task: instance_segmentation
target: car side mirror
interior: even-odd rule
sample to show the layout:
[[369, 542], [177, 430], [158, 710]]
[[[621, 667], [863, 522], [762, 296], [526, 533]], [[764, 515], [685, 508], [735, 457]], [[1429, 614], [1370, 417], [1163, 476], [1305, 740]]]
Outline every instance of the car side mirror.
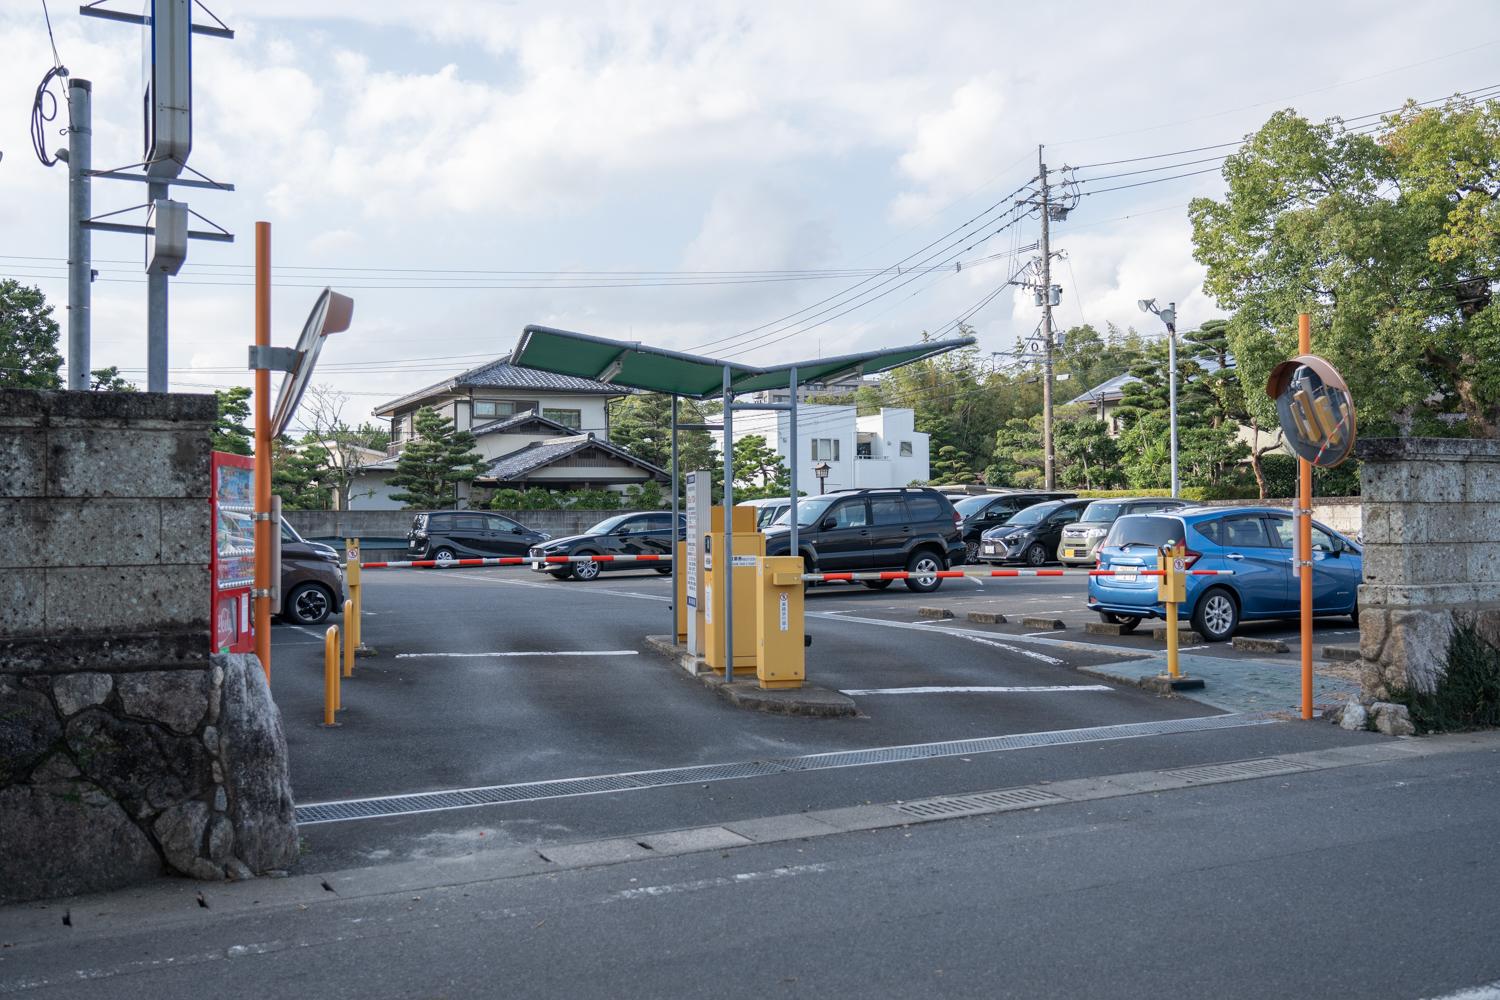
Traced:
[[836, 527], [837, 523], [836, 519], [832, 516], [824, 518], [819, 527], [823, 530], [830, 530]]

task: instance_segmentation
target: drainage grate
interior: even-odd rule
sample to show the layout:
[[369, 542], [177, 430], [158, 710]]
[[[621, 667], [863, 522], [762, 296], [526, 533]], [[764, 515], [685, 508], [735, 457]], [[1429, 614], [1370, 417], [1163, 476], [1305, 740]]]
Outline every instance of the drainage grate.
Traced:
[[1069, 801], [1060, 796], [1035, 788], [1022, 787], [966, 796], [942, 797], [899, 804], [893, 807], [898, 811], [915, 817], [926, 818], [972, 815], [1012, 809], [1027, 808]]
[[[1197, 718], [1126, 724], [818, 754], [795, 757], [583, 777], [301, 805], [296, 808], [297, 823], [305, 825], [394, 816], [592, 794], [849, 767], [895, 763], [945, 757], [1272, 724], [1278, 720], [1263, 714], [1229, 714]], [[1236, 772], [1231, 777], [1250, 777], [1302, 769], [1297, 765], [1271, 758], [1242, 764], [1259, 770]], [[1232, 764], [1170, 772], [1189, 780], [1223, 780], [1193, 775], [1239, 766]], [[988, 798], [1025, 794], [1044, 795], [1047, 802], [1057, 797], [1036, 790], [1020, 789], [988, 794]], [[985, 810], [1017, 805], [1003, 800], [985, 804]]]
[[1180, 769], [1163, 772], [1167, 775], [1189, 781], [1207, 783], [1286, 774], [1309, 769], [1305, 765], [1274, 757], [1231, 762]]

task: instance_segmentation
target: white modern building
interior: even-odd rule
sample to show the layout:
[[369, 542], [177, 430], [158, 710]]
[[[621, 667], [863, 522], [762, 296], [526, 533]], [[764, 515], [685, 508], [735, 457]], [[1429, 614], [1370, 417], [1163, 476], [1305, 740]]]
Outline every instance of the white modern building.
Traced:
[[[803, 493], [818, 494], [819, 488], [813, 470], [816, 464], [827, 461], [830, 470], [823, 487], [827, 491], [852, 488], [902, 486], [930, 479], [929, 436], [914, 429], [914, 410], [903, 408], [884, 408], [877, 414], [858, 416], [855, 406], [808, 404], [798, 406], [798, 487]], [[736, 441], [752, 435], [762, 436], [787, 463], [790, 453], [790, 414], [784, 411], [736, 412], [732, 423]], [[722, 449], [722, 432], [714, 432], [715, 445]]]

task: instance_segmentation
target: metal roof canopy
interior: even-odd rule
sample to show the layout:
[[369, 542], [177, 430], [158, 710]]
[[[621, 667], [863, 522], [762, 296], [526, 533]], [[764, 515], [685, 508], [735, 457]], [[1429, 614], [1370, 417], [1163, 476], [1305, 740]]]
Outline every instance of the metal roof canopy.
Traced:
[[790, 387], [793, 371], [798, 385], [826, 382], [841, 376], [875, 374], [976, 343], [975, 338], [966, 337], [828, 358], [818, 358], [765, 368], [727, 360], [689, 354], [536, 325], [527, 325], [510, 360], [514, 366], [591, 379], [625, 387], [701, 399], [724, 395], [724, 372], [729, 371], [729, 395]]

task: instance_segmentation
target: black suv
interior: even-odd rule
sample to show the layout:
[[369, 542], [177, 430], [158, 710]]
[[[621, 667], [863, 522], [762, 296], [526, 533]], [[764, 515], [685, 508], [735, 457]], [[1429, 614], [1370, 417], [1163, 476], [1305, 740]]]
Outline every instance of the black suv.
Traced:
[[[530, 549], [531, 570], [552, 574], [560, 579], [572, 578], [585, 581], [595, 579], [602, 570], [653, 569], [664, 575], [671, 572], [671, 562], [623, 563], [582, 561], [571, 563], [548, 563], [542, 560], [547, 556], [618, 555], [672, 555], [671, 512], [639, 512], [615, 515], [597, 523], [581, 534], [551, 540]], [[677, 539], [685, 538], [686, 516], [679, 514]]]
[[415, 514], [408, 536], [407, 558], [446, 560], [461, 558], [488, 558], [525, 555], [529, 548], [550, 538], [548, 534], [531, 529], [507, 517], [479, 510], [463, 510]]
[[1046, 501], [1075, 498], [1077, 493], [1062, 491], [1001, 490], [964, 497], [953, 503], [962, 520], [960, 527], [966, 548], [966, 562], [976, 563], [981, 560], [980, 546], [982, 537], [987, 530], [1005, 524], [1013, 515], [1030, 506]]
[[[904, 570], [915, 573], [933, 573], [965, 562], [965, 549], [959, 530], [960, 518], [947, 497], [927, 487], [847, 490], [798, 500], [799, 552], [809, 572], [878, 571]], [[789, 511], [765, 529], [767, 555], [789, 555]], [[908, 589], [920, 593], [935, 591], [943, 581], [931, 576], [905, 580]], [[866, 581], [870, 589], [883, 589], [891, 585], [888, 581]]]

